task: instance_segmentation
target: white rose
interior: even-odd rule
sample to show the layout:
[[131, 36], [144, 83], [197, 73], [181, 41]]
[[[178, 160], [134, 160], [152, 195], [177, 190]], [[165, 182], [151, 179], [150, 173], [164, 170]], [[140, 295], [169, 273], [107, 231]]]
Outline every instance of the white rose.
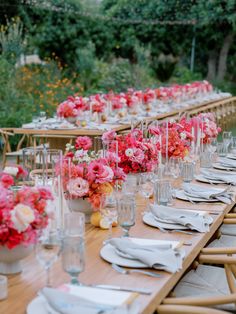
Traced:
[[17, 167], [5, 167], [3, 171], [5, 173], [10, 175], [15, 176], [17, 175], [19, 170], [18, 169]]
[[26, 230], [30, 224], [31, 223], [35, 220], [35, 216], [33, 210], [28, 206], [24, 204], [17, 204], [11, 212], [11, 219], [14, 225], [14, 227], [18, 232], [22, 232]]

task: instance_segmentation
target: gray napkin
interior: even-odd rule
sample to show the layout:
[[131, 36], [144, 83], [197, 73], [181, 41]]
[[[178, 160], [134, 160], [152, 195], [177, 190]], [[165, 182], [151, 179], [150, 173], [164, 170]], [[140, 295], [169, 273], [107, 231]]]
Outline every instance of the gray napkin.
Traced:
[[228, 173], [229, 174], [217, 172], [212, 170], [210, 171], [205, 170], [201, 170], [201, 174], [206, 178], [210, 180], [219, 180], [225, 183], [236, 185], [236, 174]]
[[41, 291], [42, 296], [45, 298], [51, 308], [59, 313], [64, 314], [76, 314], [80, 313], [87, 314], [96, 314], [103, 313], [106, 309], [107, 313], [112, 313], [112, 307], [108, 305], [98, 304], [70, 294], [54, 289], [45, 287]]
[[197, 212], [190, 211], [182, 209], [178, 209], [160, 205], [152, 205], [151, 207], [151, 211], [155, 218], [156, 217], [162, 219], [167, 220], [171, 223], [175, 223], [186, 226], [192, 230], [196, 230], [200, 232], [208, 232], [209, 230], [209, 226], [212, 222], [213, 220], [211, 216], [206, 213], [204, 215]]
[[165, 270], [172, 273], [176, 272], [182, 268], [182, 258], [181, 253], [182, 253], [180, 248], [173, 248], [169, 245], [140, 245], [133, 242], [129, 239], [119, 238], [114, 238], [109, 241], [109, 244], [113, 246], [116, 250], [117, 254], [128, 259], [132, 259], [137, 260], [147, 265], [147, 267], [156, 269]]
[[194, 184], [183, 184], [184, 193], [189, 197], [202, 198], [209, 200], [210, 199], [216, 199], [222, 202], [227, 204], [231, 204], [231, 195], [228, 191], [228, 188], [225, 189], [209, 188], [206, 189], [206, 187]]

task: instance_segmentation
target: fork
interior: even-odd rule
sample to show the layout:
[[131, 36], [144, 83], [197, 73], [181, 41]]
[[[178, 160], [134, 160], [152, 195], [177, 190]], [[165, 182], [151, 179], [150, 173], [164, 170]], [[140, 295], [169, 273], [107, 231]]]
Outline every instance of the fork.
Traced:
[[147, 271], [136, 269], [129, 269], [129, 270], [122, 268], [124, 267], [119, 266], [116, 264], [112, 263], [112, 268], [118, 272], [122, 274], [127, 274], [138, 273], [150, 276], [155, 278], [159, 278], [162, 277], [162, 276], [158, 274], [153, 272]]

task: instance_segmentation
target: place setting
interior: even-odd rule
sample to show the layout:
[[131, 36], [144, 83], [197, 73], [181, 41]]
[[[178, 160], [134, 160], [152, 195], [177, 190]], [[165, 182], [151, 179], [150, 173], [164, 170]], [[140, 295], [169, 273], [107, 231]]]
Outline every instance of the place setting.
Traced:
[[[27, 307], [27, 314], [69, 314], [83, 313], [86, 314], [100, 314], [104, 313], [113, 314], [138, 314], [138, 309], [135, 301], [139, 293], [150, 294], [151, 290], [139, 289], [124, 287], [104, 285], [86, 285], [79, 281], [79, 275], [85, 270], [85, 245], [84, 241], [85, 219], [84, 214], [77, 212], [65, 214], [65, 226], [63, 234], [59, 234], [54, 228], [52, 224], [47, 229], [40, 233], [39, 238], [35, 250], [36, 257], [39, 262], [47, 272], [46, 286], [38, 292], [38, 296], [31, 301]], [[52, 288], [52, 284], [49, 274], [49, 270], [60, 257], [63, 270], [70, 275], [71, 279], [70, 283], [63, 284], [56, 288]]]
[[199, 181], [212, 184], [225, 184], [236, 185], [236, 174], [235, 174], [232, 172], [220, 170], [208, 169], [201, 169], [200, 172], [200, 174], [195, 176], [195, 178], [198, 182]]

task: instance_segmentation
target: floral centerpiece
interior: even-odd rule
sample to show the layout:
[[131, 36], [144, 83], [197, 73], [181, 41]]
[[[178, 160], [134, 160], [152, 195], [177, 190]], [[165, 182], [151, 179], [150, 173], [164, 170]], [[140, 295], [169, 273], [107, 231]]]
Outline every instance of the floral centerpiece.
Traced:
[[14, 184], [16, 184], [20, 181], [25, 179], [26, 178], [28, 174], [26, 170], [20, 165], [7, 165], [9, 166], [5, 166], [4, 170], [3, 168], [3, 173], [12, 176], [12, 180], [14, 181]]
[[158, 162], [158, 150], [157, 145], [153, 143], [151, 139], [144, 138], [141, 130], [135, 129], [126, 135], [118, 135], [113, 131], [109, 131], [103, 134], [102, 138], [105, 143], [109, 143], [109, 151], [114, 153], [116, 150], [116, 141], [118, 144], [118, 151], [119, 161], [118, 165], [127, 174], [132, 173], [149, 172], [153, 170], [156, 166]]
[[35, 188], [37, 187], [23, 187], [15, 193], [10, 188], [15, 184], [13, 176], [5, 173], [1, 173], [0, 178], [0, 245], [12, 249], [19, 245], [28, 246], [36, 241], [37, 231], [46, 227], [48, 223], [48, 219], [51, 214], [48, 210], [46, 201], [53, 200], [51, 192], [43, 187]]
[[124, 181], [125, 175], [121, 168], [117, 167], [119, 160], [117, 156], [112, 152], [108, 152], [105, 157], [102, 157], [100, 153], [91, 152], [92, 142], [88, 136], [81, 136], [76, 139], [74, 146], [67, 144], [66, 149], [66, 153], [64, 158], [62, 167], [63, 187], [65, 194], [65, 198], [75, 200], [82, 199], [89, 202], [95, 211], [99, 210], [103, 196], [112, 193], [116, 180]]

